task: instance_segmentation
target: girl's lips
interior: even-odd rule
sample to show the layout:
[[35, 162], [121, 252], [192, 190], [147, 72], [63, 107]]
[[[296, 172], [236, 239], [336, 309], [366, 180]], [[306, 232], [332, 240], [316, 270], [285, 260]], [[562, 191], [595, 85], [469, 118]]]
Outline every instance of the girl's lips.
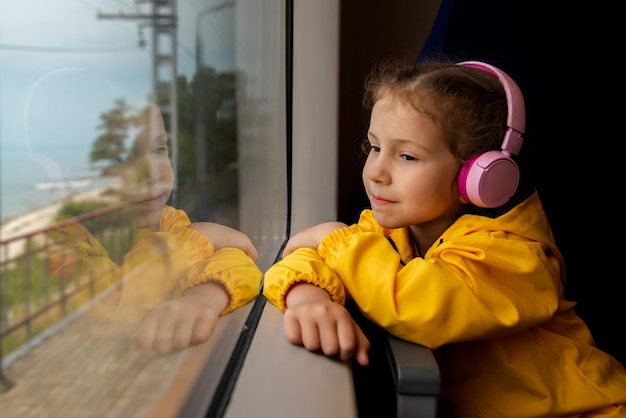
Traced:
[[371, 203], [374, 204], [378, 205], [391, 204], [395, 202], [393, 202], [376, 196], [372, 196], [371, 199]]
[[160, 195], [145, 196], [137, 199], [136, 203], [142, 206], [147, 206], [151, 207], [155, 206], [159, 206], [163, 200], [163, 194], [158, 194]]

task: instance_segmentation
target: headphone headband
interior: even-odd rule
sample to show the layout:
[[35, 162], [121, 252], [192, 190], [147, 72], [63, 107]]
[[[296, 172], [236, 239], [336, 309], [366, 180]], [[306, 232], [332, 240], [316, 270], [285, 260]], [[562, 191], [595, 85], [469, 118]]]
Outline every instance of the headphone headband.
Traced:
[[522, 136], [525, 131], [525, 122], [526, 118], [525, 111], [525, 105], [522, 93], [516, 82], [504, 72], [495, 66], [479, 61], [464, 61], [457, 64], [479, 69], [498, 78], [504, 88], [507, 99], [508, 108], [507, 125], [507, 130], [501, 147], [503, 151], [514, 155], [518, 155], [521, 149], [523, 140]]

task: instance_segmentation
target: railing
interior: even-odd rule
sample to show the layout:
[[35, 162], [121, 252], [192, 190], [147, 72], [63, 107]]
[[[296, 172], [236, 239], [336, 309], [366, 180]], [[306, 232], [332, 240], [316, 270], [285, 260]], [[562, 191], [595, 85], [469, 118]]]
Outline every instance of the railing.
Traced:
[[[109, 202], [106, 207], [99, 209], [31, 231], [7, 237], [0, 236], [0, 394], [14, 385], [3, 373], [4, 368], [35, 346], [82, 314], [87, 309], [113, 291], [121, 282], [110, 282], [111, 276], [82, 265], [80, 271], [73, 271], [70, 263], [63, 272], [55, 271], [55, 266], [65, 265], [64, 244], [53, 237], [60, 231], [78, 225], [86, 226], [90, 233], [109, 250], [122, 249], [129, 243], [129, 227], [123, 226], [127, 208], [146, 199], [140, 198], [115, 204]], [[186, 208], [188, 214], [204, 211], [204, 219], [236, 227], [237, 219], [230, 218], [238, 213], [231, 208], [236, 200], [236, 170], [229, 168], [214, 175], [205, 183], [194, 186], [184, 186], [177, 189], [178, 202], [174, 206]], [[197, 208], [200, 193], [208, 194], [207, 202], [211, 208]], [[125, 251], [121, 250], [118, 255], [121, 259]], [[110, 252], [111, 259], [119, 258]]]
[[[54, 265], [64, 265], [61, 245], [53, 239], [54, 233], [77, 224], [94, 223], [106, 217], [108, 224], [90, 230], [101, 243], [105, 241], [110, 245], [122, 245], [128, 236], [115, 220], [124, 213], [123, 209], [133, 202], [126, 202], [90, 212], [86, 214], [56, 223], [41, 229], [0, 240], [0, 393], [9, 389], [14, 384], [3, 375], [3, 368], [22, 355], [78, 316], [92, 303], [103, 297], [113, 289], [110, 282], [100, 283], [104, 279], [94, 271], [81, 271], [81, 274], [54, 274]], [[60, 258], [54, 256], [60, 254]]]

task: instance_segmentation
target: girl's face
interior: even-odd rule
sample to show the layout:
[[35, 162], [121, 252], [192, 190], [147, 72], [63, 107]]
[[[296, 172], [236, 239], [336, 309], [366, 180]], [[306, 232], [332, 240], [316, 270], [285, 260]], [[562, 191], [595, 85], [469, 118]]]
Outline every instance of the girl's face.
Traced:
[[173, 188], [173, 170], [169, 157], [167, 142], [167, 137], [161, 113], [158, 108], [153, 107], [142, 124], [134, 146], [134, 153], [126, 163], [126, 168], [123, 174], [125, 199], [134, 201], [129, 208], [131, 220], [135, 227], [142, 228], [151, 227], [159, 223], [165, 204], [168, 200]]
[[371, 147], [362, 174], [364, 184], [375, 218], [380, 225], [387, 228], [396, 228], [412, 226], [412, 230], [429, 231], [437, 236], [452, 223], [460, 209], [461, 202], [457, 184], [457, 175], [460, 165], [443, 143], [441, 131], [430, 119], [417, 111], [409, 104], [402, 100], [384, 96], [375, 103], [371, 115], [368, 137]]

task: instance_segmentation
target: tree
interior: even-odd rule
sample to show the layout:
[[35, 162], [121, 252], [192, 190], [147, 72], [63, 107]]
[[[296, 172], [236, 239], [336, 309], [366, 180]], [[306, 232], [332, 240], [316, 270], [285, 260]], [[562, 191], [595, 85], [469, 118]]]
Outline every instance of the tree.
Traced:
[[99, 115], [101, 122], [97, 129], [104, 130], [103, 134], [97, 137], [93, 144], [90, 154], [90, 162], [94, 163], [98, 161], [105, 160], [113, 162], [119, 162], [128, 151], [126, 141], [131, 121], [131, 117], [129, 116], [130, 108], [122, 98], [115, 101], [115, 106], [110, 112]]

